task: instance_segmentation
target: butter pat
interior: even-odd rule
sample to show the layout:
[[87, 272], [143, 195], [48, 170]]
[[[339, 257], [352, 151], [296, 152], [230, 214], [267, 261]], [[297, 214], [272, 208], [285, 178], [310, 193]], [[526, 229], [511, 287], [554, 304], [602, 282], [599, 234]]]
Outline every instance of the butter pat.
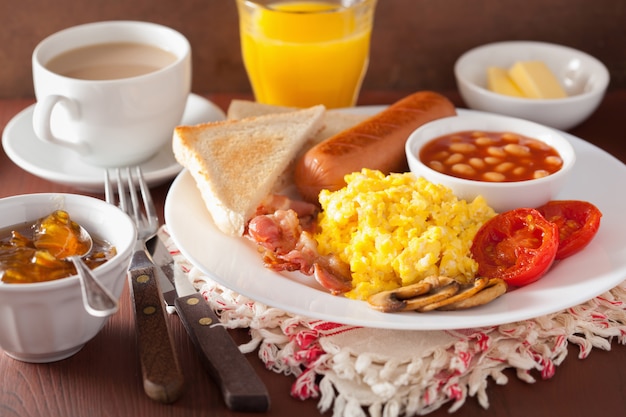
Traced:
[[527, 98], [547, 99], [562, 98], [566, 97], [567, 95], [556, 77], [542, 61], [518, 61], [509, 70], [508, 74], [511, 79], [519, 88]]
[[506, 69], [499, 67], [489, 67], [487, 70], [487, 85], [489, 90], [496, 93], [506, 95], [518, 97], [524, 97], [524, 96], [520, 89], [511, 80]]

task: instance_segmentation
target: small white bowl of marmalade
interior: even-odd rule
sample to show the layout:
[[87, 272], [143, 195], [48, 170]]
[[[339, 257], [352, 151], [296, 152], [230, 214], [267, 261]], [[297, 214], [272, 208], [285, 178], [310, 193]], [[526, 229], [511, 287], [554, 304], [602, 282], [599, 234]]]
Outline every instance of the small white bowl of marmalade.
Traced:
[[516, 118], [474, 111], [433, 121], [415, 130], [408, 138], [405, 149], [410, 170], [417, 176], [421, 176], [432, 182], [446, 185], [460, 198], [470, 201], [481, 195], [495, 211], [501, 212], [523, 207], [534, 208], [556, 198], [568, 179], [576, 159], [574, 149], [566, 138], [557, 130], [529, 121]]

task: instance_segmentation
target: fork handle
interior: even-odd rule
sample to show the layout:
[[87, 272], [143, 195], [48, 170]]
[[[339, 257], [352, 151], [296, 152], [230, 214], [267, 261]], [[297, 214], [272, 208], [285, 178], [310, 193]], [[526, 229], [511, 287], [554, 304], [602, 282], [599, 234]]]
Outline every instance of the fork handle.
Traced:
[[135, 315], [136, 335], [143, 380], [144, 392], [153, 400], [163, 403], [171, 403], [178, 399], [183, 391], [184, 379], [167, 323], [167, 314], [165, 310], [156, 273], [156, 267], [143, 250], [139, 250], [134, 253], [129, 270], [129, 280]]

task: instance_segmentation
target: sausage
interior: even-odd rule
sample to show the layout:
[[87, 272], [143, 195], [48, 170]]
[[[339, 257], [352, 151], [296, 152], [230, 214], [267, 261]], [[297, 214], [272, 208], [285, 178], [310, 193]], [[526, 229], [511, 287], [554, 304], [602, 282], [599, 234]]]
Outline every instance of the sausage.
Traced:
[[411, 133], [423, 124], [436, 119], [456, 115], [455, 106], [445, 97], [437, 93], [429, 91], [419, 91], [398, 101], [386, 109], [356, 125], [325, 140], [307, 151], [297, 162], [294, 174], [295, 185], [303, 198], [311, 202], [318, 202], [319, 192], [323, 189], [334, 191], [345, 186], [344, 175], [360, 171], [364, 168], [379, 170], [386, 174], [393, 172], [406, 172], [408, 168], [405, 152], [405, 143]]

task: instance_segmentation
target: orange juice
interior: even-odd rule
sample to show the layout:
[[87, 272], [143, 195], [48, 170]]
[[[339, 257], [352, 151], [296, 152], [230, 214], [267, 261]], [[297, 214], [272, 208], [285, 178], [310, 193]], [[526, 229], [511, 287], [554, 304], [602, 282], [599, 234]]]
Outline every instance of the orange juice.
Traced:
[[301, 107], [323, 104], [328, 108], [347, 107], [355, 104], [363, 78], [367, 70], [374, 0], [364, 0], [356, 6], [346, 7], [326, 1], [302, 1], [271, 3], [265, 7], [253, 7], [246, 12], [240, 7], [240, 27], [243, 60], [257, 101], [268, 104]]

